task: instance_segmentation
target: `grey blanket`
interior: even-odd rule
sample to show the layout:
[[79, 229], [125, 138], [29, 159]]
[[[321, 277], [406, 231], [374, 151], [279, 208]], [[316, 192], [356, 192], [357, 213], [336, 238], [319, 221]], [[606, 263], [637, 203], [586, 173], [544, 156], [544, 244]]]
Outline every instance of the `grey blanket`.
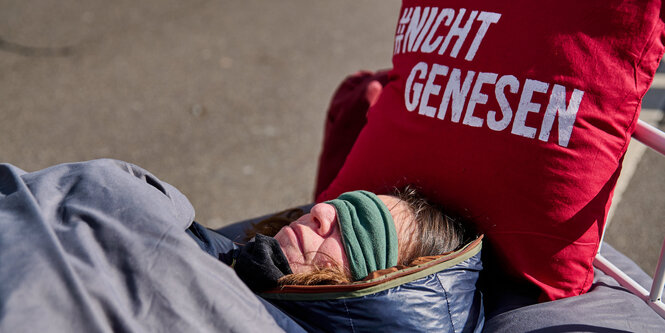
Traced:
[[88, 162], [60, 165], [32, 173], [27, 173], [11, 165], [0, 164], [0, 332], [122, 332], [201, 332], [252, 331], [269, 332], [281, 330], [263, 304], [244, 285], [230, 268], [201, 250], [184, 231], [194, 219], [194, 211], [188, 200], [176, 189], [134, 165], [114, 160], [97, 160]]

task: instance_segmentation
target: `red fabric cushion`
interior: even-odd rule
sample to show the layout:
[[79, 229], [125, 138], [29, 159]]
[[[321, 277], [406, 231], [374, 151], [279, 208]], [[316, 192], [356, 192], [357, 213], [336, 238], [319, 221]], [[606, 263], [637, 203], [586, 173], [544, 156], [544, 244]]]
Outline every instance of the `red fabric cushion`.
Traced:
[[335, 91], [327, 113], [322, 151], [319, 158], [319, 164], [314, 195], [317, 196], [330, 185], [343, 165], [360, 132], [366, 123], [366, 114], [371, 102], [375, 102], [368, 99], [376, 99], [375, 94], [380, 92], [380, 87], [375, 93], [367, 89], [371, 82], [376, 81], [381, 86], [385, 86], [390, 80], [387, 70], [374, 73], [367, 71], [361, 71], [347, 77]]
[[592, 265], [623, 156], [637, 120], [641, 99], [649, 86], [663, 52], [664, 33], [659, 1], [476, 1], [448, 1], [437, 7], [430, 1], [412, 1], [404, 0], [396, 30], [392, 76], [398, 78], [386, 85], [377, 103], [368, 110], [368, 120], [339, 173], [330, 186], [317, 197], [317, 201], [332, 199], [345, 191], [359, 189], [385, 193], [395, 186], [417, 184], [431, 198], [474, 220], [492, 243], [492, 251], [501, 258], [508, 272], [535, 283], [543, 290], [543, 299], [555, 299], [584, 293], [593, 281]]

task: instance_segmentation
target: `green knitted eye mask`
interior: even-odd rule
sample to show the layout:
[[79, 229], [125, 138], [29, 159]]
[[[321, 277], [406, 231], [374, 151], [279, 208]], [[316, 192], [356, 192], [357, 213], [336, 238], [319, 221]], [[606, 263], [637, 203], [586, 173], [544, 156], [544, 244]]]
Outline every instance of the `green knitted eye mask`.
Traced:
[[370, 272], [396, 266], [398, 257], [398, 247], [397, 234], [391, 213], [385, 205], [375, 194], [365, 191], [355, 191], [342, 194], [336, 199], [325, 202], [332, 205], [336, 209], [345, 249], [354, 281], [364, 279]]

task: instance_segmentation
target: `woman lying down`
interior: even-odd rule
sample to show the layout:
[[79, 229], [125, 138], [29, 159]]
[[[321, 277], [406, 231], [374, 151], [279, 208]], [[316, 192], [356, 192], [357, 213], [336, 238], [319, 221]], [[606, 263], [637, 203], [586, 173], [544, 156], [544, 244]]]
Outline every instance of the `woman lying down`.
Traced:
[[237, 245], [219, 233], [207, 229], [193, 221], [193, 209], [185, 197], [174, 188], [134, 165], [114, 160], [99, 160], [61, 165], [29, 174], [11, 165], [0, 165], [0, 331], [263, 331], [366, 331], [371, 330], [465, 332], [481, 331], [483, 318], [481, 297], [475, 286], [480, 268], [480, 239], [470, 240], [462, 223], [446, 216], [410, 190], [396, 196], [375, 195], [364, 191], [349, 192], [332, 201], [318, 204], [295, 221], [276, 217], [255, 225], [253, 239], [244, 245]]

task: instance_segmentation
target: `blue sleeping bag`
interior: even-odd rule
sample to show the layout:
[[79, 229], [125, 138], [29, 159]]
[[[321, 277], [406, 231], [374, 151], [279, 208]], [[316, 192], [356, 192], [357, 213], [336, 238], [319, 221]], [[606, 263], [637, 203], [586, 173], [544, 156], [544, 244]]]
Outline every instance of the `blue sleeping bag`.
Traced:
[[290, 315], [303, 327], [308, 331], [405, 332], [478, 332], [482, 330], [484, 318], [481, 295], [475, 285], [481, 265], [479, 253], [479, 243], [474, 243], [462, 251], [438, 259], [423, 265], [390, 273], [375, 279], [342, 286], [295, 286], [262, 295], [283, 311]]
[[[345, 285], [325, 286], [285, 286], [259, 295], [270, 302], [308, 331], [347, 331], [362, 332], [366, 331], [433, 332], [479, 332], [483, 329], [484, 317], [482, 294], [475, 288], [482, 266], [480, 255], [483, 238], [478, 238], [459, 250], [445, 255], [424, 258], [415, 266], [397, 270], [389, 269], [372, 278]], [[215, 231], [208, 230], [195, 223], [191, 228], [203, 249], [215, 257], [234, 246], [228, 239], [238, 240], [243, 238], [243, 231], [264, 218], [236, 223]], [[279, 321], [279, 312], [276, 317]]]

